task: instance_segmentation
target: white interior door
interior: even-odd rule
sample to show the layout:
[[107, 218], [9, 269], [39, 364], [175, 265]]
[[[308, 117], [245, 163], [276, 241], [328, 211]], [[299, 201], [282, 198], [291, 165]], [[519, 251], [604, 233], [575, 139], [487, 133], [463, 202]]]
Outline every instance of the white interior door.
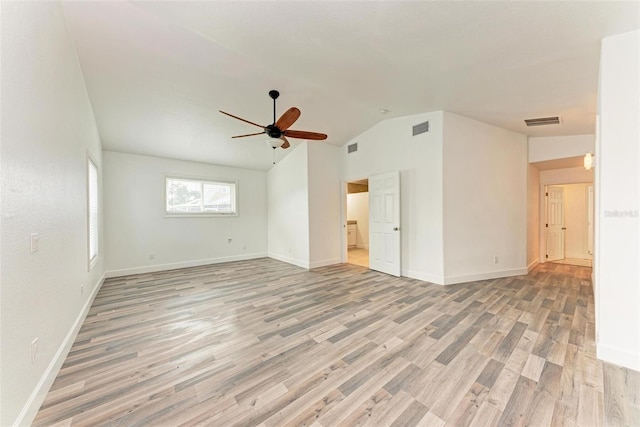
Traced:
[[400, 250], [400, 180], [399, 171], [369, 177], [369, 224], [370, 228], [369, 235], [369, 265], [371, 269], [399, 277], [401, 273]]
[[547, 236], [546, 243], [547, 247], [546, 256], [546, 261], [551, 261], [564, 259], [564, 232], [565, 228], [564, 217], [564, 188], [549, 186], [547, 192]]

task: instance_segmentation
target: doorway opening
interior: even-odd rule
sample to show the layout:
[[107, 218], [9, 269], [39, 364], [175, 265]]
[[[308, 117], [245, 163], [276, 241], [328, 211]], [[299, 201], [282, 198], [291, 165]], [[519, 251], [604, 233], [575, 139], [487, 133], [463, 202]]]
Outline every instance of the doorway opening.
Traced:
[[578, 183], [576, 184], [565, 184], [549, 185], [545, 187], [546, 213], [545, 229], [546, 233], [546, 261], [550, 262], [592, 267], [594, 226], [593, 222], [594, 204], [593, 183]]
[[353, 264], [369, 268], [369, 186], [368, 179], [362, 179], [360, 180], [347, 182], [347, 262]]

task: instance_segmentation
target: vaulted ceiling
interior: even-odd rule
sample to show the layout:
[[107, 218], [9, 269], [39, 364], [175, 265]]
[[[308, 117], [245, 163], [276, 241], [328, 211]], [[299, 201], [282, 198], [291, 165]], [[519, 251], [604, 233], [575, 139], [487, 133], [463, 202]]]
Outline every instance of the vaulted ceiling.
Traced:
[[[232, 135], [256, 132], [256, 128], [217, 113], [220, 109], [264, 125], [272, 123], [272, 105], [267, 91], [279, 89], [278, 114], [295, 105], [303, 114], [292, 128], [326, 133], [330, 144], [341, 145], [385, 118], [438, 110], [446, 110], [521, 133], [536, 136], [593, 133], [596, 110], [600, 41], [604, 37], [640, 28], [639, 2], [538, 2], [516, 1], [494, 2], [278, 2], [109, 2], [63, 2], [64, 8], [105, 149], [264, 170], [272, 166], [272, 150], [263, 136], [231, 140]], [[524, 118], [560, 115], [561, 125], [526, 128]], [[288, 152], [279, 149], [279, 159]]]

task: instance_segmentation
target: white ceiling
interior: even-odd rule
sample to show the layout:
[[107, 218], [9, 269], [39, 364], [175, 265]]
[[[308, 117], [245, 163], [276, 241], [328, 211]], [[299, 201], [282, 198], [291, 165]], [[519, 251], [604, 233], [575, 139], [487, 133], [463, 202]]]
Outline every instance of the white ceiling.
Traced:
[[[291, 106], [299, 107], [303, 115], [292, 128], [327, 133], [327, 143], [342, 145], [382, 119], [442, 109], [533, 136], [562, 135], [594, 133], [600, 41], [604, 37], [640, 28], [639, 2], [531, 2], [521, 1], [487, 2], [179, 2], [64, 2], [64, 9], [81, 64], [103, 144], [105, 149], [265, 170], [272, 166], [272, 151], [262, 136], [233, 140], [229, 136], [260, 130], [216, 112], [220, 109], [264, 125], [273, 121], [269, 89], [279, 89], [278, 116]], [[525, 128], [523, 118], [561, 115], [562, 125]], [[288, 151], [277, 150], [280, 158]]]

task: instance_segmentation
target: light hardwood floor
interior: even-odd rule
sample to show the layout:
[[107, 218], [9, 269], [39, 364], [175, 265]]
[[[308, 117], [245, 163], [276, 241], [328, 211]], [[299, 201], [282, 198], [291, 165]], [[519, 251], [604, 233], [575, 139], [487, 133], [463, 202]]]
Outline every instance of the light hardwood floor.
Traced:
[[554, 261], [551, 262], [562, 264], [569, 264], [579, 266], [591, 267], [592, 265], [592, 260], [588, 259], [564, 258], [566, 259]]
[[349, 248], [347, 253], [348, 257], [348, 263], [365, 267], [369, 268], [369, 250], [364, 248]]
[[593, 298], [590, 282], [591, 268], [547, 263], [536, 268], [530, 275], [443, 287], [411, 279], [390, 277], [364, 268], [345, 264], [308, 271], [270, 259], [261, 259], [106, 280], [70, 352], [35, 420], [35, 425], [100, 425], [327, 426], [371, 425], [480, 426], [505, 425], [559, 426], [632, 425], [640, 424], [640, 374], [595, 359]]

